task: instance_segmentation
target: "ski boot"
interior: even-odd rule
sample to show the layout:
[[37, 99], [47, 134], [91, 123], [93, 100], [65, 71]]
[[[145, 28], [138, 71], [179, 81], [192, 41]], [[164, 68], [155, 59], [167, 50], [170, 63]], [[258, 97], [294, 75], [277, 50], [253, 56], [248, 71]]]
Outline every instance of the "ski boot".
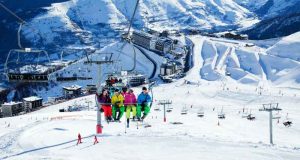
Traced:
[[128, 117], [127, 122], [127, 128], [129, 128], [129, 121], [130, 119]]

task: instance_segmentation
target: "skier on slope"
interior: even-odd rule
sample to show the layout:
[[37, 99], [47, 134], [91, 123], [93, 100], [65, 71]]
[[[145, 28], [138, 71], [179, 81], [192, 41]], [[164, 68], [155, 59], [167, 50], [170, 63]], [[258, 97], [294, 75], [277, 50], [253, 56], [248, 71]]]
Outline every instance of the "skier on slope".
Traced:
[[[137, 119], [140, 120], [144, 120], [147, 115], [149, 114], [150, 110], [151, 96], [149, 95], [148, 90], [145, 86], [144, 88], [143, 86], [142, 91], [139, 95], [137, 101]], [[143, 115], [141, 118], [141, 114], [143, 111]]]
[[125, 93], [124, 97], [125, 101], [124, 100], [126, 111], [127, 124], [127, 128], [129, 127], [130, 113], [132, 111], [133, 120], [135, 120], [136, 112], [136, 104], [137, 102], [136, 97], [132, 89], [129, 89], [129, 91]]
[[[119, 89], [116, 89], [114, 95], [112, 97], [111, 101], [113, 106], [112, 111], [113, 118], [117, 121], [121, 121], [120, 120], [122, 117], [124, 113], [125, 109], [123, 102], [124, 102], [124, 98], [120, 93]], [[118, 115], [117, 117], [117, 113], [118, 111]]]
[[104, 112], [105, 119], [108, 123], [109, 122], [113, 120], [112, 117], [112, 113], [111, 100], [107, 89], [103, 89], [100, 95], [96, 94], [97, 96], [98, 103], [100, 104], [102, 109]]

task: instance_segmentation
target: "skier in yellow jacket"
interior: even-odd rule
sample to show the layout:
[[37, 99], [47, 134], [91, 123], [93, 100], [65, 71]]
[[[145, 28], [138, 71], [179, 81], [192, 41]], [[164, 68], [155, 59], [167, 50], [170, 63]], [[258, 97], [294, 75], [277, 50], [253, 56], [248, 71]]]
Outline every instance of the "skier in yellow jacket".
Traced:
[[[121, 95], [119, 90], [117, 89], [116, 89], [113, 96], [112, 95], [111, 102], [113, 107], [112, 108], [112, 115], [115, 121], [120, 121], [120, 119], [121, 119], [123, 115], [125, 110], [124, 103], [124, 97]], [[117, 113], [118, 111], [118, 115], [117, 117]]]

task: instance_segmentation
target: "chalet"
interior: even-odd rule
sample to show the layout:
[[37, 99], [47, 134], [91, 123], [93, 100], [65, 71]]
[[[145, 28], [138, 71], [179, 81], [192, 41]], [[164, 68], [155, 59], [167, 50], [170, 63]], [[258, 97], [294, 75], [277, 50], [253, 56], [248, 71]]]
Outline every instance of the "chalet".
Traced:
[[39, 97], [33, 96], [25, 98], [23, 98], [23, 100], [24, 106], [26, 111], [28, 112], [32, 110], [36, 109], [42, 106], [43, 105], [42, 103], [43, 99]]
[[2, 113], [3, 117], [9, 117], [17, 115], [22, 112], [24, 111], [24, 107], [22, 102], [8, 102], [10, 103], [6, 103], [2, 104], [1, 109], [0, 109]]
[[77, 85], [73, 85], [69, 87], [63, 87], [63, 94], [66, 99], [70, 99], [72, 98], [79, 97], [82, 93], [82, 87]]

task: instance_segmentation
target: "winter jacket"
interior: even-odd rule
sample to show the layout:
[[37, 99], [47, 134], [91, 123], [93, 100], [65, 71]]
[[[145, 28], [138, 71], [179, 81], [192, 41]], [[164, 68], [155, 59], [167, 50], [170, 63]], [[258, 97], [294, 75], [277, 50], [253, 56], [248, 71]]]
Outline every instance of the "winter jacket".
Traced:
[[111, 101], [110, 97], [109, 96], [109, 95], [104, 96], [103, 94], [98, 95], [97, 93], [97, 97], [98, 103], [106, 105], [110, 105]]
[[117, 105], [119, 107], [123, 106], [124, 98], [120, 93], [118, 96], [115, 94], [112, 96], [111, 103], [112, 101], [112, 105]]
[[149, 93], [145, 94], [142, 92], [141, 92], [138, 97], [137, 102], [139, 105], [149, 105], [151, 101], [151, 98], [149, 94], [147, 94]]
[[135, 97], [134, 93], [125, 93], [124, 96], [125, 101], [124, 99], [125, 106], [126, 105], [135, 105], [137, 103], [136, 96]]

